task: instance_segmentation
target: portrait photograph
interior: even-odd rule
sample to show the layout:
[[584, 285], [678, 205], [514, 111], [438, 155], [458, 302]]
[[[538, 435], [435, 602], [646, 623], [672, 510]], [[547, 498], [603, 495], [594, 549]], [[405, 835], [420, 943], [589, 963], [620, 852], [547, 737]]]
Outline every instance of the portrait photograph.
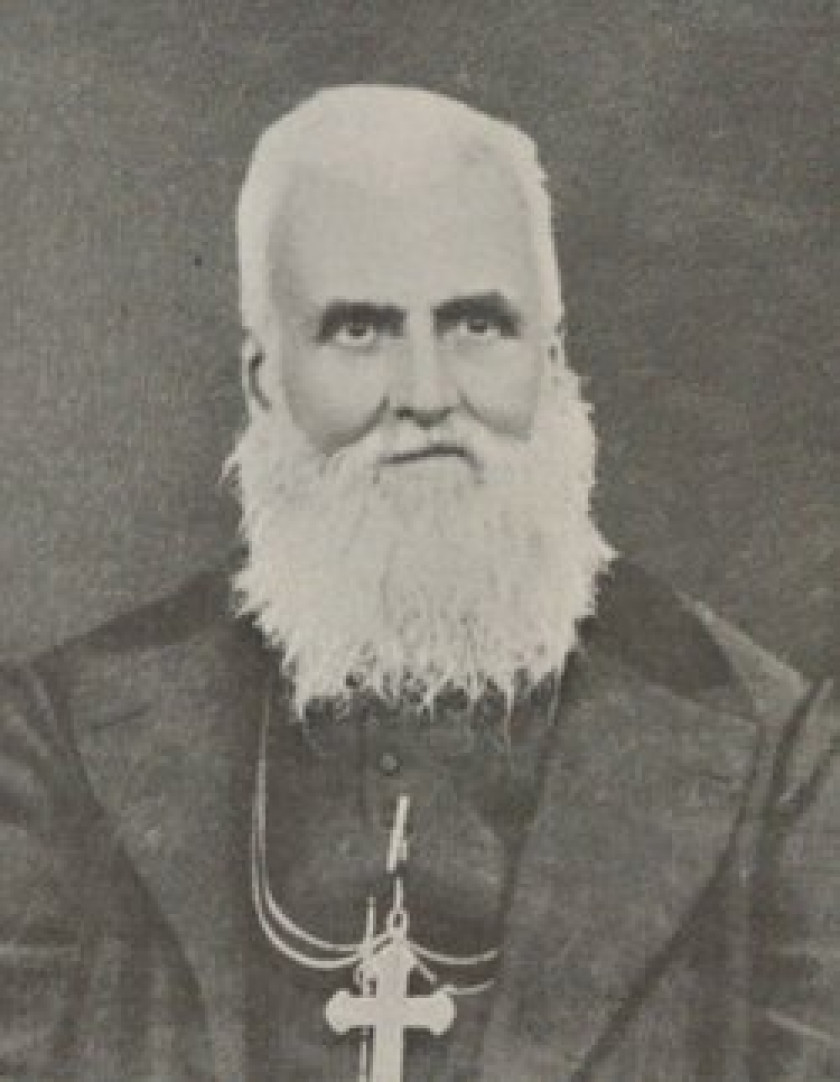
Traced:
[[134, 6], [107, 0], [7, 1], [0, 11], [0, 270], [5, 314], [0, 331], [0, 1082], [832, 1082], [840, 1073], [840, 332], [838, 289], [837, 4], [826, 0], [590, 0], [408, 0], [155, 0]]

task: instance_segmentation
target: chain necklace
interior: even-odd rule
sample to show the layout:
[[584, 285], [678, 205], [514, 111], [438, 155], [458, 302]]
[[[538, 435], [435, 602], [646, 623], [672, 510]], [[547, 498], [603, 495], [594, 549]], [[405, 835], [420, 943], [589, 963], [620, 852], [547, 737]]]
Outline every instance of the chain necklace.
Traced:
[[[397, 873], [407, 854], [407, 844], [403, 836], [409, 798], [401, 797], [398, 803], [386, 867], [393, 880], [394, 899], [384, 931], [376, 932], [374, 902], [368, 898], [365, 932], [360, 941], [353, 943], [334, 942], [317, 936], [303, 928], [287, 914], [271, 892], [266, 853], [267, 790], [267, 742], [271, 711], [271, 688], [266, 695], [262, 722], [252, 810], [251, 849], [251, 884], [254, 909], [262, 931], [273, 948], [289, 960], [306, 969], [318, 971], [338, 971], [356, 968], [356, 984], [360, 981], [359, 967], [393, 941], [395, 928], [418, 968], [431, 984], [438, 985], [439, 979], [428, 966], [441, 966], [465, 974], [487, 968], [499, 960], [499, 949], [495, 948], [465, 956], [438, 951], [409, 938], [401, 877]], [[449, 995], [462, 996], [479, 994], [493, 985], [493, 977], [468, 983], [450, 981], [441, 986]]]

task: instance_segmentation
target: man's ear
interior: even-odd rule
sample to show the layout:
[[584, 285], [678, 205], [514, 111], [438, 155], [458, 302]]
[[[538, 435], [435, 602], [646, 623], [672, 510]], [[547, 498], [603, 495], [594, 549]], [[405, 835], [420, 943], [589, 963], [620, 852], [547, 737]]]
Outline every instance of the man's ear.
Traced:
[[261, 344], [253, 333], [247, 331], [241, 349], [241, 377], [244, 396], [250, 409], [254, 403], [264, 410], [271, 409], [271, 402], [264, 390], [264, 377], [265, 353]]
[[549, 357], [552, 362], [557, 363], [564, 354], [564, 341], [566, 329], [565, 317], [562, 315], [555, 325], [549, 342], [548, 351]]

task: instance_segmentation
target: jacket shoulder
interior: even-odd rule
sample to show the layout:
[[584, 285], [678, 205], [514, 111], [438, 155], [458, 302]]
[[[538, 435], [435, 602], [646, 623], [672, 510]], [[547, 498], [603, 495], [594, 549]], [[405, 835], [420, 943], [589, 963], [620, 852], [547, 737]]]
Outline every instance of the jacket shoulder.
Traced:
[[59, 714], [66, 718], [73, 729], [96, 727], [127, 718], [177, 688], [191, 688], [197, 697], [213, 695], [247, 677], [262, 656], [256, 631], [248, 621], [235, 619], [227, 569], [215, 568], [200, 573], [170, 594], [117, 617], [28, 661], [26, 666], [38, 676]]
[[752, 719], [761, 713], [751, 681], [735, 653], [708, 612], [638, 564], [620, 556], [610, 566], [599, 582], [596, 614], [582, 628], [583, 650], [594, 648], [614, 658], [646, 679], [687, 700]]
[[123, 613], [66, 643], [60, 648], [68, 652], [98, 652], [114, 654], [175, 646], [199, 635], [220, 621], [232, 618], [233, 608], [227, 571], [221, 567], [213, 567], [196, 574], [173, 591], [127, 612]]

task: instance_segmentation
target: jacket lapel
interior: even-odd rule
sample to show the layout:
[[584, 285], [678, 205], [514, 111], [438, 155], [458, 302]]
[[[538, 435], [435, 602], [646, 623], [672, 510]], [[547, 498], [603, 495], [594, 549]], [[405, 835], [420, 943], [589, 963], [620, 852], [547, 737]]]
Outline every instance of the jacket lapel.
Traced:
[[78, 668], [72, 711], [78, 722], [78, 744], [94, 793], [115, 827], [117, 844], [123, 848], [158, 904], [181, 946], [200, 987], [209, 1027], [215, 1066], [219, 1080], [247, 1078], [245, 1015], [246, 998], [244, 945], [247, 941], [248, 901], [248, 829], [255, 741], [267, 680], [265, 660], [232, 621], [219, 621], [208, 631], [183, 643], [126, 652], [95, 649]]
[[505, 938], [504, 963], [485, 1040], [482, 1079], [486, 1082], [569, 1080], [594, 1061], [611, 1023], [627, 1011], [719, 867], [738, 818], [757, 749], [757, 728], [752, 722], [690, 702], [595, 648], [577, 662], [566, 683], [556, 749], [546, 770], [544, 797], [522, 856]]

